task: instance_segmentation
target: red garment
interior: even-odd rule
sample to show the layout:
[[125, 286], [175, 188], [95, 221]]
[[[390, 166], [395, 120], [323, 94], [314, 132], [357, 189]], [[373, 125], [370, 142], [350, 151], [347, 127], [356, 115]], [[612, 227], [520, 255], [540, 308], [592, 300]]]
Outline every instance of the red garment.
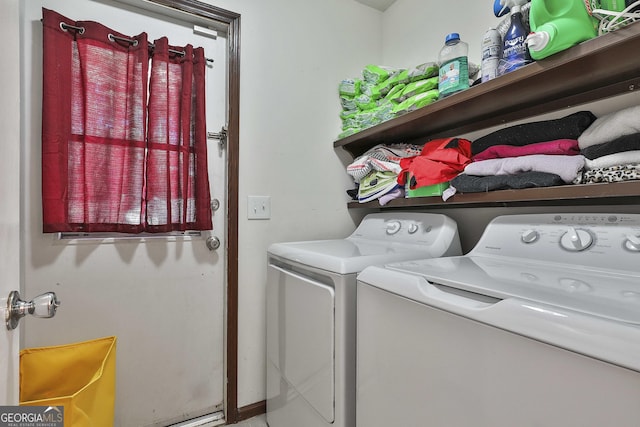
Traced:
[[569, 139], [559, 139], [556, 140], [531, 144], [523, 146], [503, 145], [498, 145], [492, 146], [480, 152], [473, 156], [473, 161], [478, 161], [490, 159], [501, 158], [515, 157], [538, 154], [557, 155], [578, 155], [580, 151], [577, 140]]
[[398, 184], [405, 185], [408, 172], [415, 180], [415, 186], [412, 179], [410, 187], [412, 189], [419, 187], [441, 183], [449, 181], [463, 171], [465, 166], [471, 162], [471, 141], [460, 138], [447, 138], [434, 140], [425, 144], [419, 156], [403, 159], [399, 162], [402, 170], [398, 177]]

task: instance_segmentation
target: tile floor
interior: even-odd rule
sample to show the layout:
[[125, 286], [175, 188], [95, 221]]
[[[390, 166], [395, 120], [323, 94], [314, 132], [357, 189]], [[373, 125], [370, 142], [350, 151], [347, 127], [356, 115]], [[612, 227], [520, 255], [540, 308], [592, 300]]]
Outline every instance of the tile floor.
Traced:
[[266, 419], [266, 415], [260, 415], [247, 420], [246, 420], [234, 425], [236, 427], [267, 427]]

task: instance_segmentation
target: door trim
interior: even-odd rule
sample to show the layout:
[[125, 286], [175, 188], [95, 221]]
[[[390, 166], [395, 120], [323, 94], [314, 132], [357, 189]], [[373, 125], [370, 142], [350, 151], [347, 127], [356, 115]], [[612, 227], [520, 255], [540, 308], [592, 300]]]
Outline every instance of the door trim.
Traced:
[[226, 424], [236, 424], [240, 418], [237, 396], [238, 372], [238, 235], [239, 167], [239, 118], [240, 94], [240, 14], [194, 0], [146, 0], [153, 3], [164, 6], [200, 17], [228, 24], [228, 50], [227, 54], [229, 63], [228, 76], [229, 92], [227, 144], [227, 240], [226, 255], [227, 259], [226, 320], [226, 408]]

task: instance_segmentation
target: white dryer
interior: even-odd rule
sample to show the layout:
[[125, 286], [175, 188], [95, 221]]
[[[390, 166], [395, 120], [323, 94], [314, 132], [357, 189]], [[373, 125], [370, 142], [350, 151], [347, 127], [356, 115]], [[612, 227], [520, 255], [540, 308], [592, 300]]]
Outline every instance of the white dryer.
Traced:
[[474, 249], [465, 256], [394, 263], [381, 267], [367, 267], [357, 278], [357, 423], [358, 427], [419, 426], [448, 427], [604, 427], [636, 427], [640, 424], [640, 215], [612, 214], [547, 214], [503, 216], [492, 220]]
[[355, 411], [356, 275], [366, 266], [404, 260], [459, 255], [461, 251], [456, 223], [445, 215], [424, 213], [388, 212], [367, 215], [353, 233], [345, 239], [279, 243], [271, 245], [268, 250], [267, 310], [267, 422], [270, 427], [355, 427]]

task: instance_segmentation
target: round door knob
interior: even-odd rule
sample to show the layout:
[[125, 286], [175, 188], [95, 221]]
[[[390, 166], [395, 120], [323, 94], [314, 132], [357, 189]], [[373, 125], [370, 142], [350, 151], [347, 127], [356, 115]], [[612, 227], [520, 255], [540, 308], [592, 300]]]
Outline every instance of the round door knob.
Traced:
[[211, 236], [206, 239], [206, 244], [207, 248], [211, 251], [215, 251], [219, 248], [221, 244], [220, 239], [216, 236]]
[[568, 231], [561, 237], [560, 244], [564, 249], [571, 251], [581, 251], [586, 249], [590, 247], [593, 242], [593, 238], [591, 234], [587, 231], [582, 229], [576, 229], [573, 227], [569, 227]]
[[627, 249], [634, 252], [640, 252], [640, 236], [639, 236], [632, 234], [628, 234], [630, 235], [626, 235], [624, 246]]
[[20, 319], [28, 314], [40, 318], [50, 318], [55, 316], [57, 309], [61, 304], [54, 292], [48, 292], [38, 296], [28, 302], [22, 300], [18, 291], [11, 291], [7, 300], [7, 304], [5, 316], [5, 321], [7, 330], [12, 330], [17, 327]]

